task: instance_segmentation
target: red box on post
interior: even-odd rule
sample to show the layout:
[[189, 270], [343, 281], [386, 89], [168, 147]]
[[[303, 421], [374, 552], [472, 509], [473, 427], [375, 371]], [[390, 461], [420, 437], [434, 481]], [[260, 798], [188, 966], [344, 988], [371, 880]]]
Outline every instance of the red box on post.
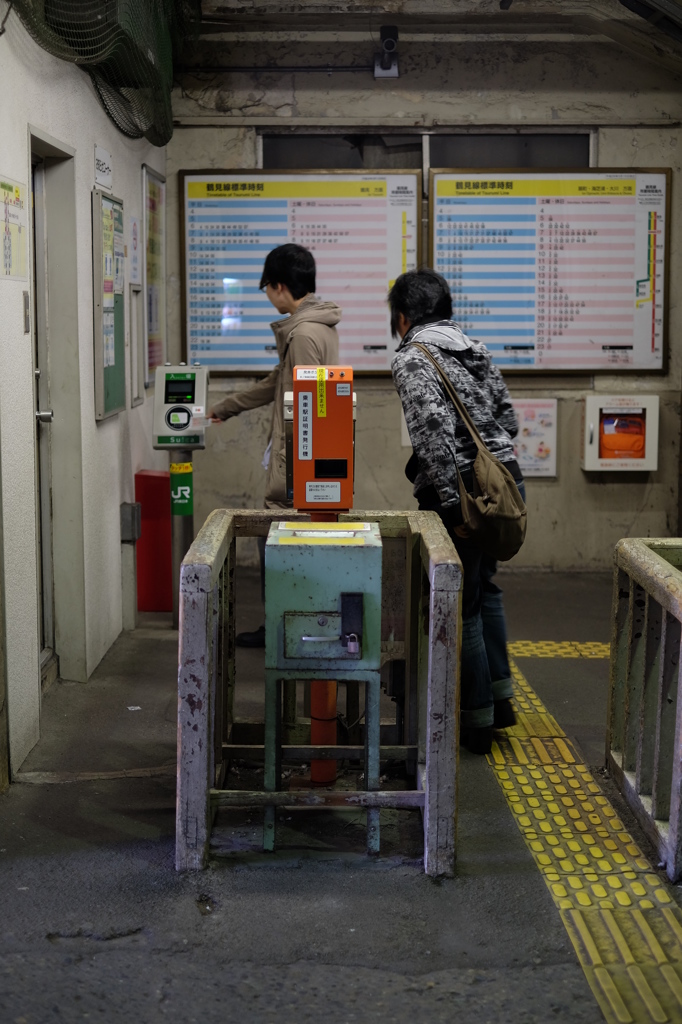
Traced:
[[350, 509], [353, 505], [354, 478], [353, 371], [351, 366], [302, 366], [296, 365], [293, 372], [294, 407], [293, 428], [293, 480], [294, 486], [293, 505], [295, 509], [313, 511]]
[[137, 590], [138, 612], [172, 612], [172, 562], [170, 473], [166, 471], [153, 471], [143, 470], [135, 474], [135, 500], [141, 504], [141, 535], [137, 543]]

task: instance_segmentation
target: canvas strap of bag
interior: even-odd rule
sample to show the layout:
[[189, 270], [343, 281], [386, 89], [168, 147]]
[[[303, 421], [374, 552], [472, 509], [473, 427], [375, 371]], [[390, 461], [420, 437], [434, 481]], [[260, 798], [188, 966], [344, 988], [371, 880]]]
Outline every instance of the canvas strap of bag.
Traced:
[[413, 342], [433, 364], [442, 380], [445, 389], [471, 436], [479, 452], [474, 467], [474, 480], [481, 487], [476, 470], [480, 457], [486, 466], [484, 476], [497, 492], [498, 502], [492, 506], [487, 504], [488, 496], [484, 491], [480, 497], [470, 494], [464, 487], [460, 471], [456, 465], [460, 491], [460, 501], [464, 523], [472, 532], [487, 553], [499, 560], [507, 560], [517, 553], [525, 539], [527, 511], [516, 484], [508, 469], [490, 452], [467, 409], [461, 401], [451, 381], [430, 351], [421, 343]]

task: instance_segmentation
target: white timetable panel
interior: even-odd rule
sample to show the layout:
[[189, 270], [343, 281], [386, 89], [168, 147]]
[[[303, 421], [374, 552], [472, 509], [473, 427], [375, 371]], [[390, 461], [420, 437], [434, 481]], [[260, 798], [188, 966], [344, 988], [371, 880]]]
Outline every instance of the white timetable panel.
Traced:
[[359, 370], [389, 370], [396, 344], [391, 337], [386, 297], [390, 285], [401, 272], [417, 267], [421, 190], [418, 172], [328, 173], [291, 174], [182, 172], [184, 205], [186, 333], [188, 361], [197, 361], [215, 371], [268, 371], [278, 362], [270, 323], [280, 318], [258, 286], [267, 252], [280, 245], [291, 241], [311, 249], [317, 264], [317, 296], [337, 302], [344, 311], [338, 328], [340, 343], [339, 361]]
[[431, 172], [431, 240], [434, 268], [448, 280], [453, 294], [454, 317], [469, 336], [485, 343], [499, 367], [546, 370], [662, 370], [664, 352], [668, 171], [594, 171], [584, 172], [501, 172], [469, 173]]

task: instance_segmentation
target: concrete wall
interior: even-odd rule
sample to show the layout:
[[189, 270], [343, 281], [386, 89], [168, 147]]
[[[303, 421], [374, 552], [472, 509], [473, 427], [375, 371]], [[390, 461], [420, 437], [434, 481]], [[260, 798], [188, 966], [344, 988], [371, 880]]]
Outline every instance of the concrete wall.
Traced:
[[[456, 35], [401, 45], [401, 78], [375, 82], [371, 75], [220, 74], [185, 77], [174, 98], [177, 128], [167, 154], [171, 205], [175, 205], [178, 169], [256, 167], [257, 133], [275, 130], [411, 131], [591, 130], [594, 165], [680, 168], [682, 78], [674, 71], [636, 56], [594, 32], [578, 38], [568, 32], [544, 38], [466, 42]], [[513, 395], [559, 398], [559, 475], [555, 481], [528, 481], [530, 527], [527, 543], [514, 564], [557, 569], [604, 569], [610, 565], [613, 545], [623, 535], [666, 535], [677, 530], [682, 324], [675, 291], [681, 268], [682, 199], [674, 177], [671, 234], [670, 364], [664, 377], [618, 377], [607, 375], [544, 378], [508, 377]], [[579, 467], [581, 397], [594, 390], [609, 393], [641, 391], [661, 395], [660, 469], [654, 474], [584, 474]], [[410, 507], [414, 503], [402, 470], [409, 451], [400, 446], [400, 410], [390, 381], [359, 381], [357, 507]], [[213, 430], [209, 446], [196, 462], [198, 520], [217, 504], [257, 505], [262, 501], [263, 475], [259, 465], [267, 435], [270, 411], [260, 409]], [[319, 27], [305, 39], [279, 38], [273, 28], [260, 43], [252, 28], [241, 35], [238, 27], [214, 39], [214, 52], [201, 51], [206, 64], [317, 63], [367, 63], [367, 47], [334, 38], [332, 24], [326, 37]], [[169, 268], [172, 295], [180, 288], [179, 255], [171, 212]], [[179, 301], [170, 309], [169, 338], [172, 353], [180, 351]], [[213, 394], [238, 386], [232, 381], [214, 381]]]
[[[30, 186], [31, 171], [29, 125], [49, 135], [61, 146], [75, 151], [75, 254], [65, 252], [63, 257], [76, 260], [77, 282], [75, 326], [80, 380], [74, 382], [72, 394], [79, 404], [82, 499], [70, 543], [83, 548], [73, 556], [84, 565], [84, 578], [73, 583], [80, 588], [85, 620], [69, 622], [68, 608], [61, 609], [64, 629], [81, 634], [75, 647], [80, 651], [70, 677], [85, 680], [121, 630], [121, 559], [119, 503], [133, 497], [133, 472], [139, 468], [163, 468], [166, 461], [150, 451], [151, 402], [97, 425], [94, 414], [91, 190], [94, 186], [94, 147], [97, 142], [111, 153], [113, 168], [113, 194], [125, 201], [125, 217], [142, 214], [141, 167], [144, 162], [164, 173], [165, 153], [141, 141], [131, 141], [119, 133], [105, 114], [85, 73], [48, 55], [31, 40], [12, 11], [0, 43], [0, 83], [4, 102], [0, 106], [0, 173]], [[6, 600], [8, 692], [11, 762], [15, 771], [38, 738], [40, 703], [39, 632], [36, 547], [34, 350], [31, 336], [23, 334], [22, 293], [31, 283], [0, 281], [0, 452]], [[50, 362], [59, 362], [60, 352], [50, 351]], [[71, 552], [60, 550], [56, 556], [67, 561]], [[47, 244], [59, 246], [60, 238], [50, 238]]]

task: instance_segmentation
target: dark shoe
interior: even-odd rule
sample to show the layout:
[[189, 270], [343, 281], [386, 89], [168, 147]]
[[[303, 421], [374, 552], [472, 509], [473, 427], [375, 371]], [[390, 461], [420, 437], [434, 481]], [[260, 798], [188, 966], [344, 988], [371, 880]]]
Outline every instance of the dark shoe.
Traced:
[[494, 718], [493, 727], [496, 729], [502, 729], [511, 727], [516, 724], [516, 716], [510, 698], [506, 698], [494, 702]]
[[247, 648], [265, 648], [265, 625], [261, 625], [256, 631], [247, 631], [237, 634], [235, 638], [235, 645]]
[[489, 727], [461, 729], [461, 742], [471, 753], [481, 755], [486, 755], [491, 752], [493, 737], [493, 726], [487, 726]]

